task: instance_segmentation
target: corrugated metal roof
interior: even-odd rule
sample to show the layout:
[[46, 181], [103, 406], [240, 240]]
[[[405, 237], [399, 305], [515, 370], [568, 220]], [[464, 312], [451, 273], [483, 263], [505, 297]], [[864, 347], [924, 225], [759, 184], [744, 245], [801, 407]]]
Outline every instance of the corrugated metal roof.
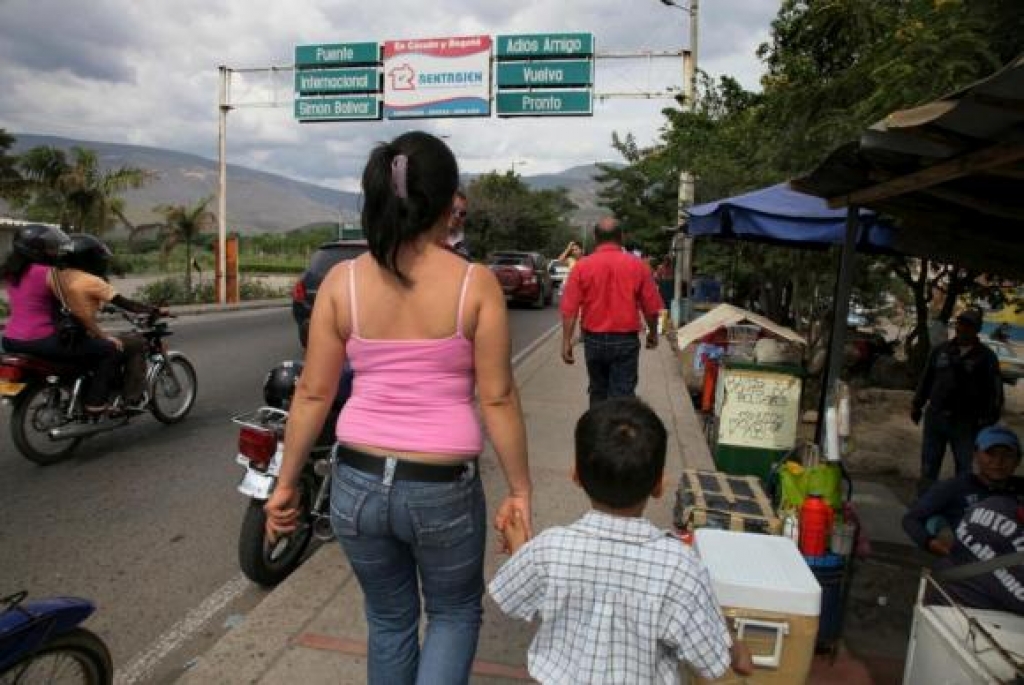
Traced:
[[813, 172], [791, 183], [797, 189], [826, 199], [835, 207], [857, 204], [896, 217], [898, 229], [894, 247], [900, 251], [989, 271], [1024, 276], [1024, 54], [992, 76], [926, 105], [893, 112], [866, 130], [858, 141], [838, 147]]

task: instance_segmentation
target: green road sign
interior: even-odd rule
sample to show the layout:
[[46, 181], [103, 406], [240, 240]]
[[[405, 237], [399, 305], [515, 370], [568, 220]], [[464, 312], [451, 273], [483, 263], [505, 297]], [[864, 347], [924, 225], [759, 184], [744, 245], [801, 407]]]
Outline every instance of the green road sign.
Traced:
[[526, 59], [542, 57], [585, 57], [594, 55], [594, 41], [592, 33], [554, 33], [552, 34], [528, 34], [500, 35], [496, 37], [497, 59]]
[[295, 68], [368, 64], [376, 64], [381, 62], [379, 44], [375, 42], [365, 42], [361, 43], [351, 43], [295, 46]]
[[514, 87], [548, 87], [589, 86], [593, 84], [593, 63], [591, 59], [558, 61], [550, 60], [531, 62], [524, 61], [508, 62], [497, 62], [497, 88]]
[[323, 121], [356, 120], [375, 120], [381, 118], [380, 100], [375, 94], [366, 96], [331, 97], [321, 98], [296, 98], [295, 103], [294, 115], [300, 122]]
[[498, 92], [496, 98], [496, 115], [501, 116], [557, 116], [588, 115], [592, 114], [592, 91], [588, 90], [562, 91], [545, 90], [541, 91], [512, 91]]
[[374, 92], [381, 92], [382, 84], [380, 77], [380, 70], [375, 67], [364, 68], [296, 70], [294, 75], [295, 91], [299, 94], [320, 94]]

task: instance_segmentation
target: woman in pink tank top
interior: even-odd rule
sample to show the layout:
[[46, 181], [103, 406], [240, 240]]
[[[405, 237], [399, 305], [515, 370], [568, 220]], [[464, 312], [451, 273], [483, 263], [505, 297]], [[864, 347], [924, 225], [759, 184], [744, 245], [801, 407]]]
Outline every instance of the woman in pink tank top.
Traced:
[[[304, 370], [296, 388], [286, 433], [285, 452], [278, 483], [266, 506], [268, 538], [306, 524], [296, 520], [302, 467], [327, 415], [345, 361], [355, 371], [352, 395], [339, 417], [331, 497], [331, 524], [363, 590], [369, 636], [367, 682], [372, 684], [467, 683], [481, 623], [486, 509], [478, 465], [483, 440], [478, 410], [510, 491], [496, 510], [495, 525], [499, 527], [518, 510], [529, 529], [531, 492], [524, 423], [510, 362], [508, 319], [502, 288], [488, 269], [475, 268], [445, 246], [459, 176], [456, 160], [443, 141], [424, 132], [410, 132], [373, 149], [364, 171], [362, 223], [370, 253], [334, 268], [322, 283], [313, 312]], [[423, 643], [418, 639], [422, 596], [428, 618]]]

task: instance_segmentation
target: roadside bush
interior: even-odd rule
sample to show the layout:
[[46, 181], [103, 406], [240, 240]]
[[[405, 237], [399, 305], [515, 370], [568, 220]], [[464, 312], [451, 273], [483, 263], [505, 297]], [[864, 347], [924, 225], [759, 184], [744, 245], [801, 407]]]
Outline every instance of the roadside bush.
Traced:
[[279, 262], [249, 260], [241, 259], [239, 265], [240, 270], [268, 274], [293, 274], [298, 275], [305, 269], [308, 262], [308, 257], [300, 256], [300, 257], [289, 259], [283, 259]]
[[192, 294], [187, 291], [184, 278], [169, 277], [141, 286], [136, 292], [135, 299], [151, 304], [184, 304], [202, 302], [200, 288], [193, 288]]
[[[139, 288], [134, 298], [147, 303], [176, 305], [185, 304], [210, 304], [216, 302], [214, 285], [211, 281], [194, 285], [191, 294], [187, 290], [184, 278], [171, 277], [155, 281]], [[258, 280], [243, 277], [239, 285], [240, 300], [276, 299], [288, 297], [290, 290], [286, 287], [272, 287]]]

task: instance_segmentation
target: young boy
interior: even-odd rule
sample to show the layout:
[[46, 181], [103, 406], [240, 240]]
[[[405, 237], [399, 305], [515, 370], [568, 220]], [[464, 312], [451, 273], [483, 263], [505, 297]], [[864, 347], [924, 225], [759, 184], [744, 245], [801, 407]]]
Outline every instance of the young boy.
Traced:
[[667, 437], [664, 425], [649, 407], [635, 398], [617, 398], [596, 404], [579, 419], [575, 432], [575, 466], [571, 477], [587, 493], [593, 509], [571, 526], [551, 528], [527, 543], [522, 519], [514, 517], [502, 529], [512, 555], [488, 586], [492, 596], [504, 613], [527, 621], [538, 615], [542, 622], [528, 652], [528, 671], [540, 683], [679, 683], [679, 661], [708, 679], [723, 675], [731, 664], [738, 674], [752, 673], [749, 653], [741, 643], [733, 643], [714, 595], [706, 568], [690, 549], [642, 517], [648, 498], [661, 496]]
[[908, 510], [902, 521], [905, 532], [920, 547], [940, 556], [948, 556], [953, 544], [953, 533], [968, 508], [984, 499], [997, 494], [1024, 495], [1024, 478], [1014, 475], [1021, 461], [1021, 450], [1017, 435], [1005, 426], [993, 425], [980, 430], [975, 440], [974, 460], [976, 471], [938, 482], [922, 495]]

